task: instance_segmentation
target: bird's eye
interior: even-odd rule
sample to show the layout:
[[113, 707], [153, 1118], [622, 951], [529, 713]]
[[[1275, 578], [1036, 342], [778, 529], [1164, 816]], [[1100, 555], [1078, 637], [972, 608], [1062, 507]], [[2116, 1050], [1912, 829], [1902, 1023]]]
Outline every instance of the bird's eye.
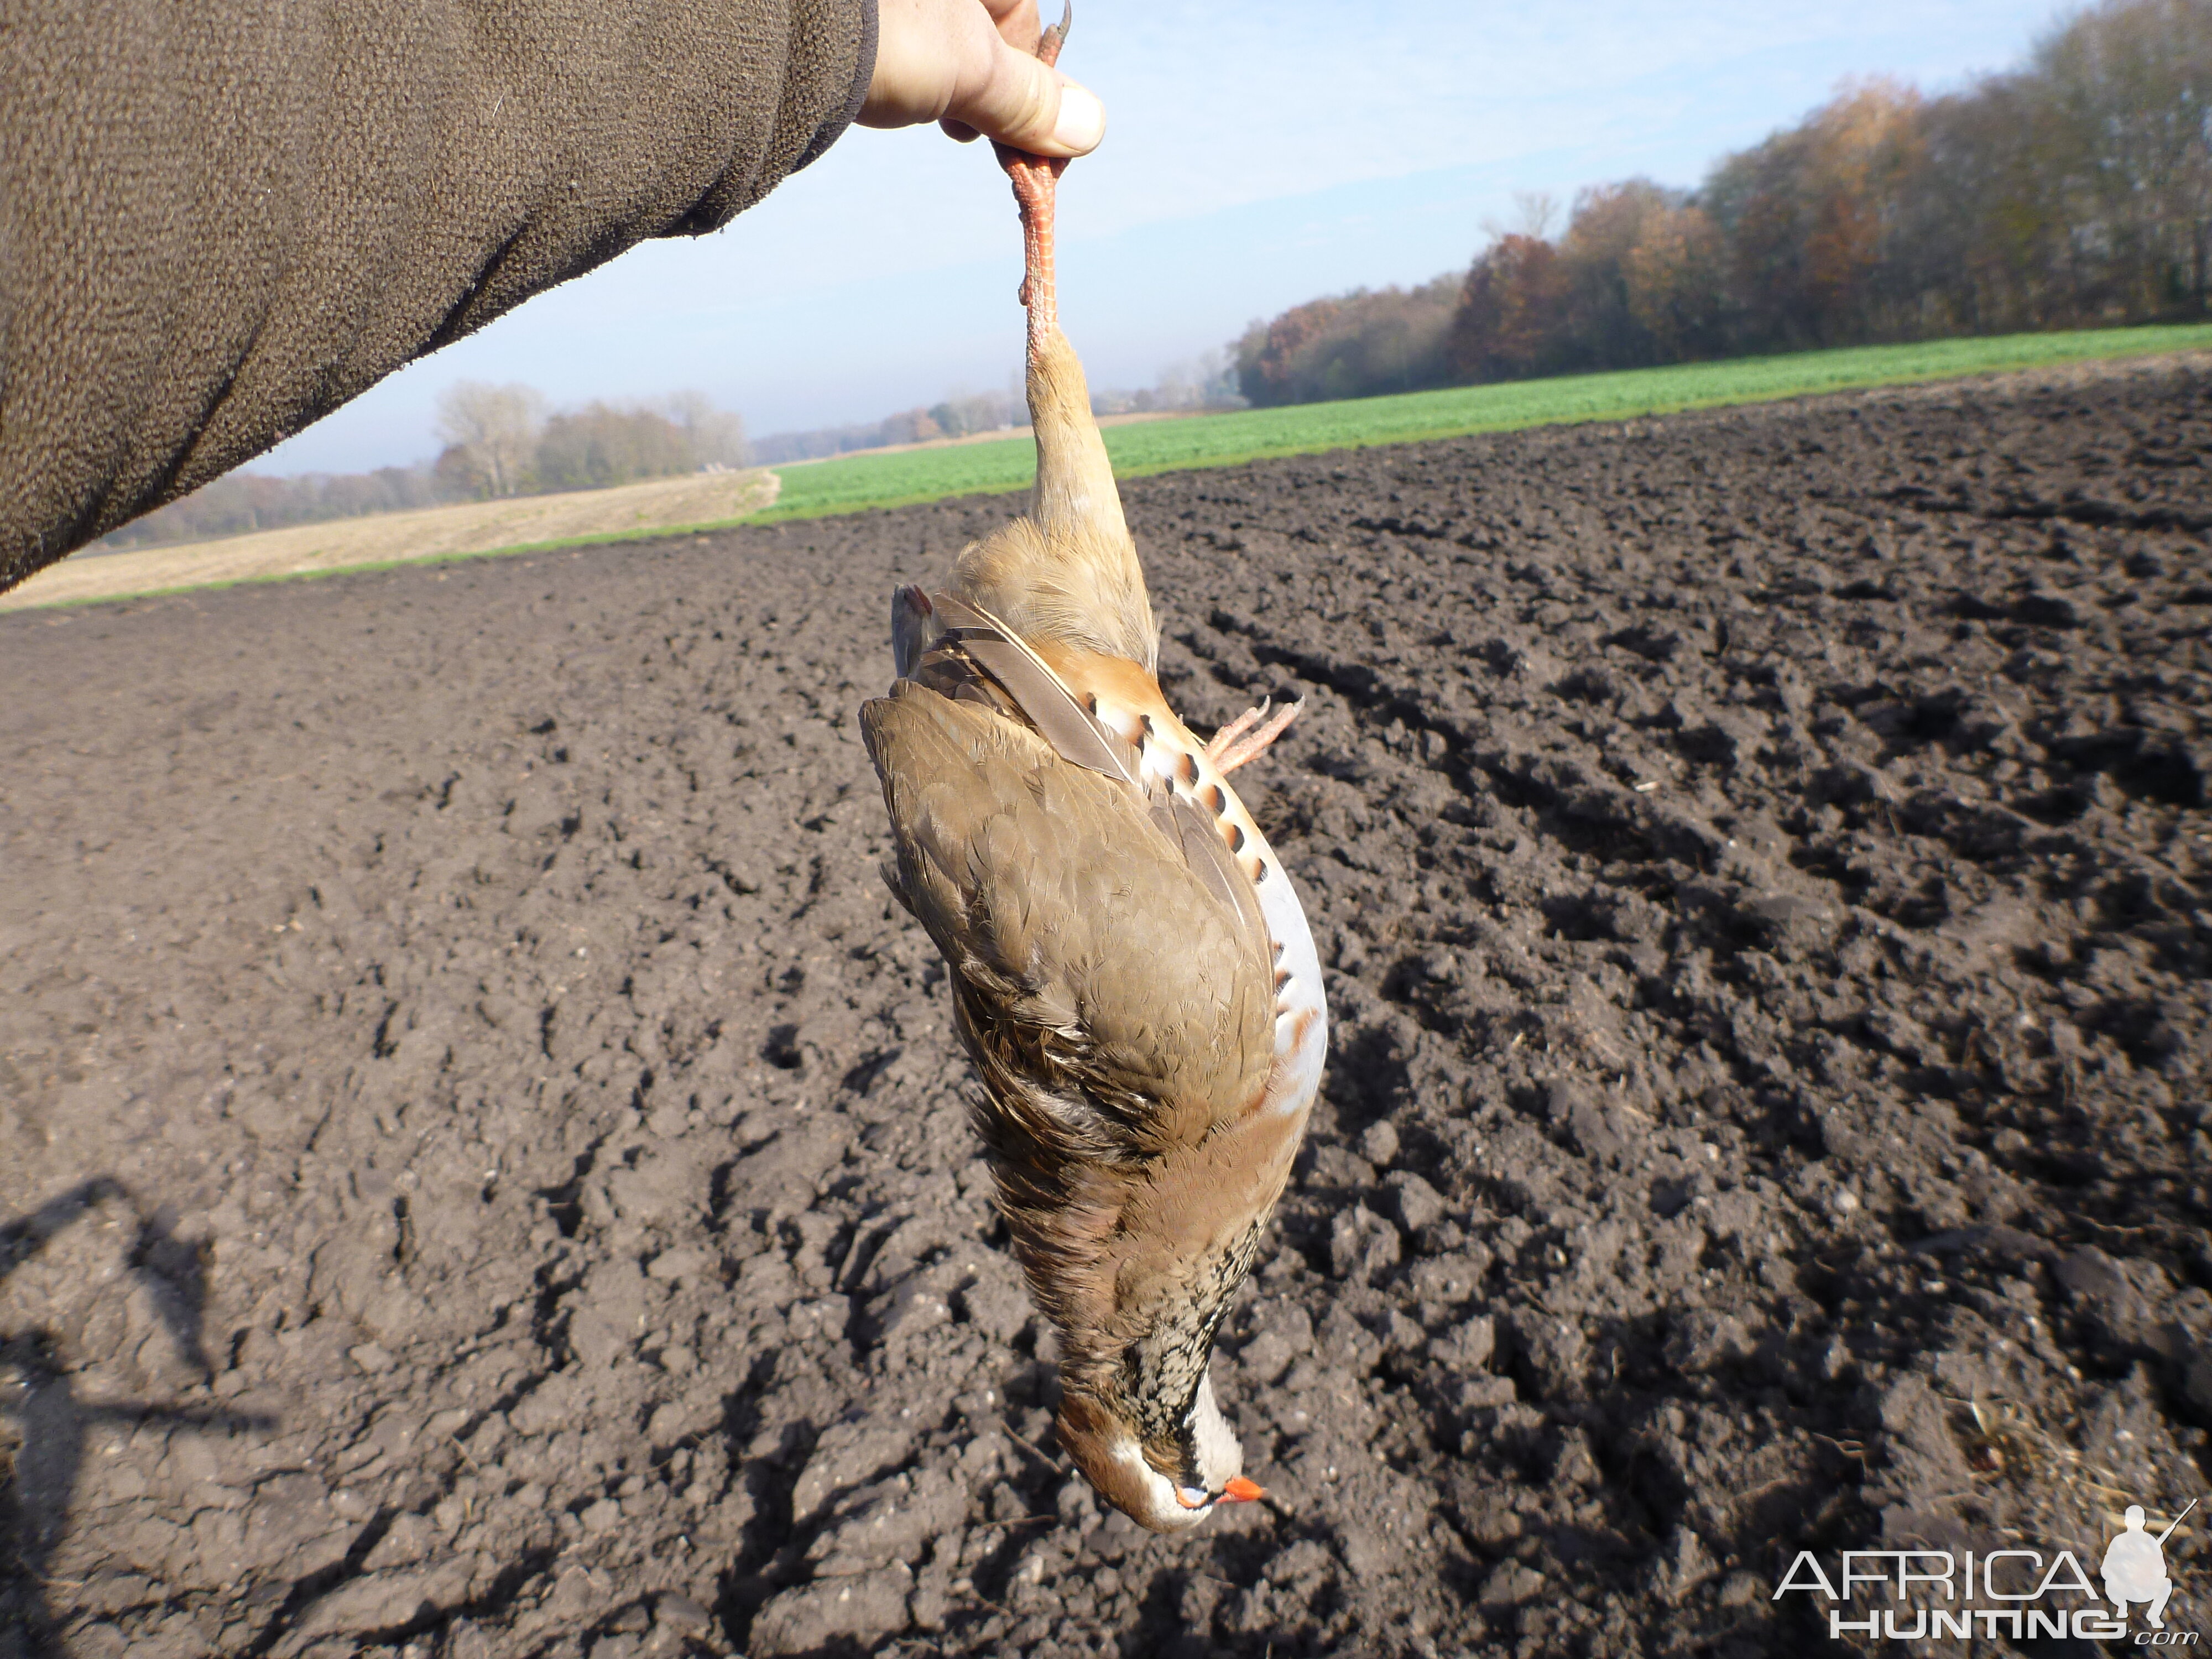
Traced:
[[1176, 1489], [1176, 1496], [1179, 1502], [1185, 1509], [1195, 1510], [1207, 1507], [1212, 1501], [1211, 1495], [1201, 1489], [1182, 1486]]

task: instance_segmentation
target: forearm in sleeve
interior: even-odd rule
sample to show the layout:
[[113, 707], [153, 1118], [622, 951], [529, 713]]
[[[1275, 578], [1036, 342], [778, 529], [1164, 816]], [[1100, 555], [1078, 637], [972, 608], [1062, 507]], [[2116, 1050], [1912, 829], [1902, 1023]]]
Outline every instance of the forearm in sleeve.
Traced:
[[9, 0], [0, 7], [0, 589], [109, 529], [240, 464], [359, 393], [386, 374], [646, 238], [714, 229], [826, 148], [856, 113], [873, 62], [875, 0]]

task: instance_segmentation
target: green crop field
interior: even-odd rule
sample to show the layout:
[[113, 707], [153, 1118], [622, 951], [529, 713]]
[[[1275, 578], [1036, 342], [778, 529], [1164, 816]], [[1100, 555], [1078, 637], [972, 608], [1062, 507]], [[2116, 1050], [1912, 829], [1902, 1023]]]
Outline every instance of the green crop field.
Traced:
[[[1109, 427], [1103, 434], [1117, 474], [1126, 477], [1278, 456], [1565, 423], [1636, 418], [1694, 409], [1757, 403], [1822, 392], [1923, 382], [1985, 373], [2212, 347], [2212, 324], [2022, 335], [1842, 349], [1510, 383]], [[811, 518], [970, 494], [1026, 489], [1033, 473], [1034, 447], [1025, 437], [779, 466], [783, 486], [775, 505], [748, 522]]]

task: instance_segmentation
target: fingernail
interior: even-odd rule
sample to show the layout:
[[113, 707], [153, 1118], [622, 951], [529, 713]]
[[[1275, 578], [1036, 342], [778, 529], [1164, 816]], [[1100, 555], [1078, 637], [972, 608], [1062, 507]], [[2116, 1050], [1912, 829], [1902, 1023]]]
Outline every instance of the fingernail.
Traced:
[[1085, 155], [1096, 148], [1103, 137], [1106, 123], [1103, 103], [1096, 95], [1078, 85], [1063, 85], [1060, 106], [1052, 137], [1054, 144], [1074, 155]]

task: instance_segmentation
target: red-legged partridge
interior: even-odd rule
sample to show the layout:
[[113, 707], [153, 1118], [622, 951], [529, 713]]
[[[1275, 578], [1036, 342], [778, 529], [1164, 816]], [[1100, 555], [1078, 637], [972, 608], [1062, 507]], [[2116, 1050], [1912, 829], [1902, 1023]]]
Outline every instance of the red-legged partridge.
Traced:
[[1022, 210], [1027, 252], [1028, 392], [1039, 461], [1029, 514], [963, 550], [943, 592], [904, 588], [893, 600], [896, 683], [861, 710], [864, 737], [881, 778], [897, 850], [890, 884], [945, 956], [959, 1032], [984, 1085], [974, 1115], [996, 1176], [998, 1200], [1036, 1304], [1060, 1334], [1060, 1438], [1097, 1490], [1144, 1526], [1167, 1532], [1197, 1525], [1219, 1501], [1258, 1498], [1206, 1374], [1213, 1340], [1289, 1174], [1324, 1064], [1328, 1021], [1316, 953], [1292, 883], [1224, 775], [1266, 747], [1296, 710], [1249, 715], [1205, 744], [1169, 708], [1156, 678], [1158, 634], [1081, 367], [1054, 319], [1050, 222], [1059, 163], [1001, 151]]

